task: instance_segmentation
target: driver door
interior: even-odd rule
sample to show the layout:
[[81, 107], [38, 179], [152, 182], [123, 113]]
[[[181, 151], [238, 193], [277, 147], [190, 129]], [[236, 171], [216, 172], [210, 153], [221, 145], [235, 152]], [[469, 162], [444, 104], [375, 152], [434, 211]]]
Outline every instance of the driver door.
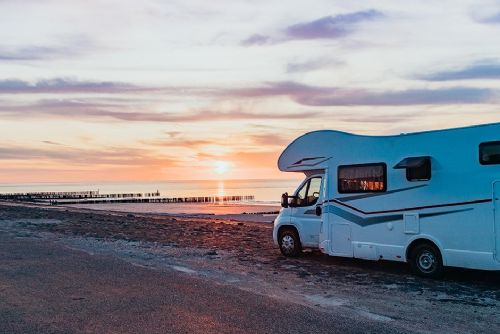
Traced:
[[321, 220], [321, 217], [316, 215], [316, 205], [320, 197], [323, 179], [322, 176], [313, 176], [303, 183], [301, 187], [296, 191], [294, 199], [291, 204], [291, 223], [298, 227], [302, 245], [309, 247], [319, 247], [319, 236]]

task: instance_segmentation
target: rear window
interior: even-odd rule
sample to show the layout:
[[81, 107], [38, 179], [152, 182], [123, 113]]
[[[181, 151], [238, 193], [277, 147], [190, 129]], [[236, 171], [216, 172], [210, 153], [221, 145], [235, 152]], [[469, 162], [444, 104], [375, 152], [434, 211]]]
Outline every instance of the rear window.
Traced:
[[480, 163], [484, 165], [500, 164], [500, 141], [496, 141], [494, 142], [488, 142], [480, 144], [479, 151], [479, 155]]

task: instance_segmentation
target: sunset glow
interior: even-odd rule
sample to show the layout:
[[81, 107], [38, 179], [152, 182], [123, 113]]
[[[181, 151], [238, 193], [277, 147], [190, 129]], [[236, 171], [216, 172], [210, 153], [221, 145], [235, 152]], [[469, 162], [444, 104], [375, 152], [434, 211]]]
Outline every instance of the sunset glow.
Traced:
[[312, 7], [309, 1], [140, 1], [0, 1], [0, 182], [24, 182], [118, 180], [245, 179], [290, 178], [277, 170], [276, 161], [287, 144], [305, 132], [321, 129], [333, 129], [364, 134], [391, 134], [500, 121], [499, 107], [500, 97], [500, 5], [494, 1], [387, 2], [318, 0]]
[[228, 172], [229, 168], [229, 163], [225, 161], [216, 161], [215, 164], [215, 172], [220, 175], [226, 174]]

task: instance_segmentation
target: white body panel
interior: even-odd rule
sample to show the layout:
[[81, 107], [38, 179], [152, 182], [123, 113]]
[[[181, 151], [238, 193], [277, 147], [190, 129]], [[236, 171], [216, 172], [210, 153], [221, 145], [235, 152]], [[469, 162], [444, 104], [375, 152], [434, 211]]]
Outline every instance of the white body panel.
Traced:
[[[330, 255], [352, 257], [375, 260], [381, 259], [399, 261], [407, 261], [407, 250], [413, 241], [424, 239], [433, 242], [441, 252], [444, 265], [477, 269], [500, 270], [500, 181], [500, 165], [482, 165], [479, 161], [479, 144], [486, 142], [500, 141], [500, 123], [480, 126], [391, 136], [361, 136], [335, 131], [317, 131], [303, 135], [290, 144], [281, 155], [278, 164], [281, 171], [305, 172], [306, 176], [323, 169], [325, 175], [321, 198], [322, 212], [318, 246], [324, 252]], [[386, 192], [366, 193], [339, 193], [337, 172], [339, 166], [385, 162], [387, 166]], [[393, 169], [394, 166], [407, 157], [429, 156], [431, 160], [432, 178], [426, 181], [410, 181], [406, 178], [405, 169]], [[275, 224], [275, 242], [278, 228], [286, 223], [286, 217], [300, 225], [292, 208], [283, 209]]]

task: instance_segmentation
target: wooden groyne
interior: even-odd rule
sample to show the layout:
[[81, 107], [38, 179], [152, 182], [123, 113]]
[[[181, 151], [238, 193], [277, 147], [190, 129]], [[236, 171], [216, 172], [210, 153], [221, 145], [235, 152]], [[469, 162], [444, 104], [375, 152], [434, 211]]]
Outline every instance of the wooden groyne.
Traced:
[[159, 197], [160, 195], [159, 191], [148, 193], [127, 193], [105, 194], [100, 194], [99, 190], [95, 191], [89, 191], [67, 192], [38, 192], [16, 193], [12, 193], [0, 194], [0, 199], [9, 200], [23, 200], [27, 201], [48, 200], [71, 200], [94, 199], [102, 199], [109, 198], [107, 199], [124, 198], [150, 198]]
[[80, 191], [78, 192], [44, 192], [14, 193], [0, 194], [0, 200], [9, 200], [47, 203], [53, 205], [76, 204], [94, 204], [117, 203], [220, 203], [229, 202], [254, 201], [255, 197], [251, 195], [215, 196], [174, 197], [162, 197], [159, 191], [148, 193], [131, 193], [109, 194], [102, 194], [97, 191]]
[[253, 201], [255, 200], [255, 196], [251, 195], [237, 195], [233, 196], [213, 196], [191, 197], [148, 197], [110, 198], [86, 198], [71, 200], [50, 200], [50, 205], [82, 204], [99, 204], [122, 203], [226, 203], [230, 202]]

